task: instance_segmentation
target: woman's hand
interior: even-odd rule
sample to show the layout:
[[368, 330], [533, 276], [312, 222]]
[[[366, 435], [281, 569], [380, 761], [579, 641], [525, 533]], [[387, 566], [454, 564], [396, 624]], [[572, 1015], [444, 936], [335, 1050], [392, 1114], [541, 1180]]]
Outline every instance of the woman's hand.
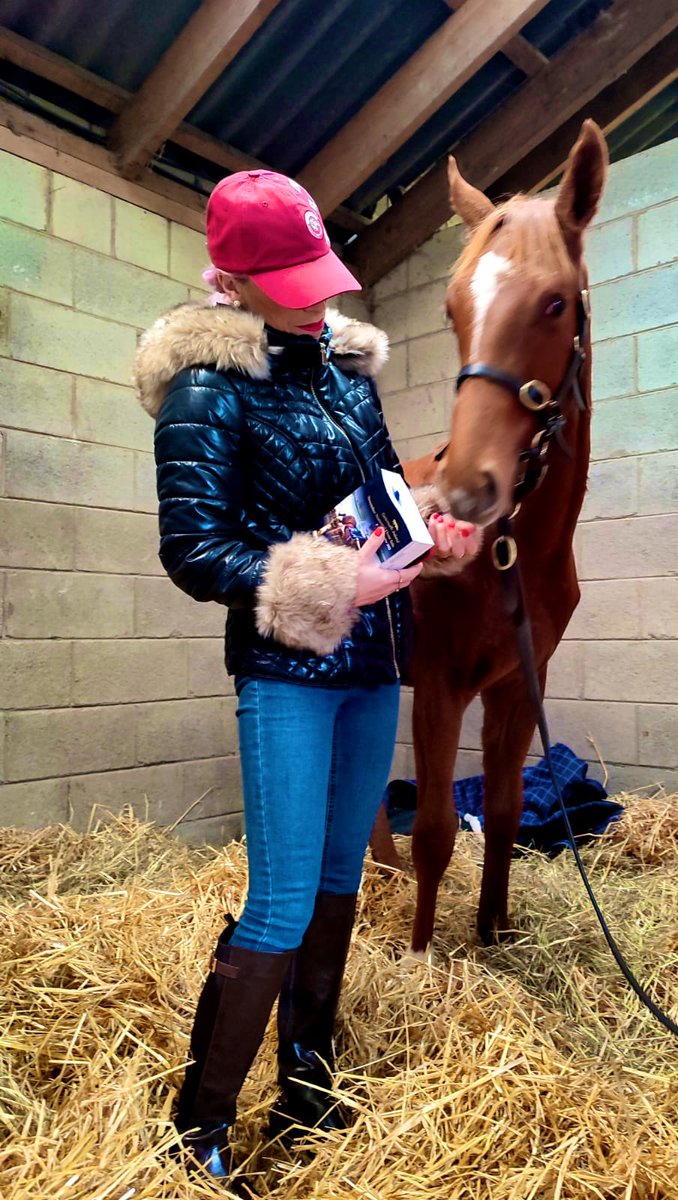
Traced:
[[383, 568], [376, 556], [378, 550], [384, 542], [384, 531], [380, 528], [373, 532], [358, 552], [359, 562], [357, 580], [357, 590], [354, 603], [358, 607], [370, 605], [401, 588], [406, 587], [418, 576], [422, 569], [423, 563], [401, 570]]
[[475, 525], [462, 521], [457, 521], [448, 514], [442, 514], [434, 513], [428, 521], [428, 531], [434, 542], [434, 546], [429, 553], [429, 559], [434, 560], [473, 558], [478, 552], [480, 541], [480, 532]]

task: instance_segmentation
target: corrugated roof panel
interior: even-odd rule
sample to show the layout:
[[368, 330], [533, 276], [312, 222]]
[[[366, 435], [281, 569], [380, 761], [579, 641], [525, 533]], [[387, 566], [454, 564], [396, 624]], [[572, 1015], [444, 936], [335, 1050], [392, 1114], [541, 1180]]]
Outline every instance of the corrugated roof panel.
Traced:
[[[406, 143], [361, 186], [347, 202], [351, 206], [363, 210], [392, 189], [406, 187], [425, 170], [486, 119], [520, 86], [525, 77], [503, 54], [498, 54], [474, 75], [472, 79], [457, 92]], [[539, 16], [522, 29], [522, 35], [545, 53], [554, 54], [589, 25], [614, 0], [550, 0]]]
[[610, 7], [615, 0], [552, 0], [523, 28], [522, 34], [548, 57], [552, 57], [561, 48], [592, 24], [599, 14]]
[[[446, 0], [306, 0], [283, 0], [190, 114], [192, 124], [293, 176], [310, 161], [375, 93], [451, 15]], [[0, 0], [0, 24], [129, 90], [136, 91], [198, 7], [202, 0], [163, 0], [162, 4], [115, 0], [96, 5], [89, 0]], [[497, 54], [356, 190], [346, 203], [369, 214], [381, 196], [403, 189], [496, 110], [525, 78], [503, 54]], [[26, 71], [3, 64], [3, 90], [11, 99], [44, 112], [44, 100], [62, 109], [60, 116], [49, 108], [46, 115], [101, 142], [111, 115]], [[582, 32], [614, 0], [551, 0], [521, 33], [549, 57]], [[667, 89], [609, 137], [613, 157], [643, 149], [678, 133], [676, 89]], [[187, 184], [203, 191], [222, 171], [168, 142], [157, 169], [178, 172]]]
[[451, 14], [445, 0], [373, 0], [369, 5], [359, 0], [336, 0], [335, 4], [319, 6], [316, 0], [290, 0], [280, 6], [191, 113], [189, 119], [215, 135], [293, 174], [309, 161]]
[[677, 136], [678, 128], [678, 81], [674, 81], [661, 92], [608, 135], [608, 144], [611, 160], [614, 161], [642, 151]]
[[41, 0], [31, 3], [21, 0], [0, 0], [0, 24], [131, 91], [137, 89], [200, 4], [202, 0], [164, 0], [160, 3], [142, 3], [138, 0], [107, 0], [103, 3], [93, 3], [89, 0]]
[[449, 100], [394, 154], [346, 201], [350, 206], [363, 211], [382, 196], [398, 188], [405, 188], [423, 173], [431, 163], [436, 161], [491, 113], [521, 85], [525, 76], [503, 56], [496, 56]]

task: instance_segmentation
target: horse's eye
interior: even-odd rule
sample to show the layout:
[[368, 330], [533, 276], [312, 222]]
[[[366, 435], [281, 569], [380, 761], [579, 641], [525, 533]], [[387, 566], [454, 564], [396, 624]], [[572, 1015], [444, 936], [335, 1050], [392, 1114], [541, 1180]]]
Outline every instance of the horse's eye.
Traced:
[[545, 315], [552, 317], [560, 317], [565, 310], [566, 306], [566, 302], [563, 297], [557, 296], [548, 305], [545, 310]]

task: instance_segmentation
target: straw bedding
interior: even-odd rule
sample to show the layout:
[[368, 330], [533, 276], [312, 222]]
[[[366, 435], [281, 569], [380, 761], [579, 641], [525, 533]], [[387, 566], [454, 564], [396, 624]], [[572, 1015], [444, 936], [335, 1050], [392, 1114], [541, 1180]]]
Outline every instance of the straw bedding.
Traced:
[[[435, 966], [403, 960], [413, 908], [414, 882], [407, 874], [385, 877], [368, 864], [345, 990], [339, 1034], [340, 1088], [355, 1117], [352, 1129], [334, 1139], [316, 1138], [317, 1155], [262, 1151], [262, 1130], [274, 1088], [272, 1028], [243, 1093], [236, 1140], [261, 1197], [318, 1200], [547, 1200], [667, 1200], [678, 1197], [677, 1046], [631, 996], [603, 943], [570, 857], [525, 856], [513, 864], [512, 906], [517, 932], [513, 944], [490, 950], [477, 946], [472, 932], [482, 848], [474, 834], [462, 835], [440, 896]], [[0, 832], [0, 1193], [5, 1200], [187, 1200], [225, 1194], [165, 1155], [172, 1138], [170, 1115], [186, 1056], [193, 1006], [224, 909], [238, 909], [246, 878], [244, 847], [236, 843], [217, 850], [189, 849], [163, 831], [130, 819], [111, 820], [83, 836], [65, 828]], [[658, 1002], [678, 1015], [678, 797], [632, 798], [622, 821], [584, 853], [596, 890], [622, 947]]]

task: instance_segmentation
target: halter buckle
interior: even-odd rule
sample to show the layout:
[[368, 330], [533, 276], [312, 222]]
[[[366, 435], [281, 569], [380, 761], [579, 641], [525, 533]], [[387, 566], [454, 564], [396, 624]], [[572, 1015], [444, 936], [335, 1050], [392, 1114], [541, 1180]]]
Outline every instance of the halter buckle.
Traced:
[[493, 564], [497, 570], [501, 572], [506, 571], [513, 567], [517, 559], [517, 545], [515, 539], [509, 535], [500, 535], [494, 542], [491, 548], [491, 553]]
[[538, 430], [532, 439], [530, 444], [530, 448], [527, 452], [523, 452], [524, 456], [524, 460], [529, 461], [536, 457], [543, 457], [548, 451], [548, 444], [550, 439], [549, 428], [543, 428]]
[[551, 401], [551, 392], [547, 385], [541, 381], [533, 379], [525, 383], [521, 386], [518, 394], [520, 402], [529, 410], [536, 412], [541, 411], [550, 405]]

